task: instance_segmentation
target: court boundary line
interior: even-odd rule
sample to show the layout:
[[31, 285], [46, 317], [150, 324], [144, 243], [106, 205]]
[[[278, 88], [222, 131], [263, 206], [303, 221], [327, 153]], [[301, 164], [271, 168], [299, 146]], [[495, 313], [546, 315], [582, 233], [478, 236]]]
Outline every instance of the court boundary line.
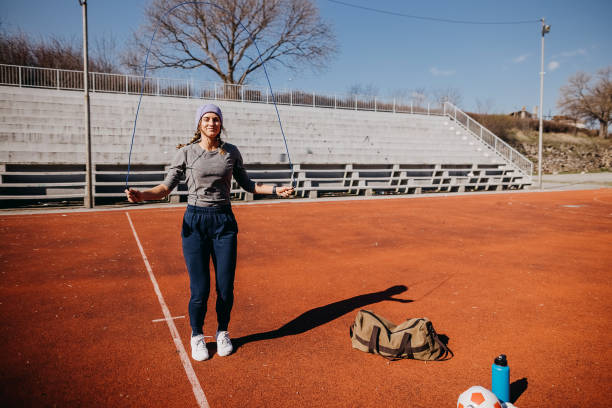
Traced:
[[[169, 320], [166, 318], [161, 318], [159, 319], [153, 319], [152, 322], [154, 323], [163, 322]], [[186, 317], [183, 314], [182, 316], [177, 316], [169, 318], [172, 320], [183, 319]]]
[[142, 245], [130, 216], [128, 212], [125, 212], [141, 255], [160, 305], [173, 340], [175, 344], [188, 379], [192, 386], [192, 390], [199, 406], [203, 408], [210, 408], [203, 390], [196, 375], [188, 355], [184, 347], [181, 339], [170, 312], [167, 306]]

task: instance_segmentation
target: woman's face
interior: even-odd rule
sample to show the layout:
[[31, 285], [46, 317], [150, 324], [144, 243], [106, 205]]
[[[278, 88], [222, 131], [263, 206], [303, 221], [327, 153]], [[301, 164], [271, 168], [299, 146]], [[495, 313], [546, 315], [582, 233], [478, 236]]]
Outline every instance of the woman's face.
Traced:
[[200, 121], [200, 131], [202, 135], [210, 139], [215, 139], [220, 132], [221, 128], [221, 121], [218, 115], [214, 113], [210, 112], [203, 115]]

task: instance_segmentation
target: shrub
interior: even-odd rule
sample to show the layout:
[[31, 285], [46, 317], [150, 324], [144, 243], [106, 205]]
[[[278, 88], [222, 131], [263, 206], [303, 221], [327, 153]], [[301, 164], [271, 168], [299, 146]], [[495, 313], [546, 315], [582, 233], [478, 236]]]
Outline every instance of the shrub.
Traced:
[[[499, 137], [506, 141], [513, 141], [514, 137], [514, 130], [520, 130], [524, 132], [529, 131], [539, 131], [539, 119], [522, 119], [508, 115], [500, 114], [485, 114], [469, 113], [470, 116]], [[571, 124], [548, 120], [543, 120], [542, 128], [544, 133], [583, 133], [593, 137], [598, 135], [597, 130], [591, 129], [577, 129]]]
[[519, 128], [521, 120], [508, 115], [498, 114], [468, 114], [482, 125], [496, 135], [506, 141], [513, 138], [513, 129]]

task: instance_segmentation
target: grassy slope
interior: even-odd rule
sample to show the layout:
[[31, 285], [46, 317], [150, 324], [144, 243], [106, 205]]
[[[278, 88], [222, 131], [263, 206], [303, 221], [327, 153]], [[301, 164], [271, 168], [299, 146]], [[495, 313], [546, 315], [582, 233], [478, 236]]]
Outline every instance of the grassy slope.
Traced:
[[[550, 121], [544, 121], [543, 146], [543, 174], [593, 172], [612, 171], [612, 136], [605, 139], [596, 136], [596, 131], [576, 131], [573, 127]], [[505, 115], [487, 114], [469, 114], [475, 119], [527, 157], [534, 163], [534, 170], [537, 171], [539, 128], [537, 120], [522, 120]]]
[[[574, 134], [568, 133], [543, 133], [543, 174], [590, 172], [612, 171], [612, 138], [604, 139], [587, 135], [583, 133]], [[538, 158], [538, 142], [539, 136], [538, 131], [513, 129], [506, 141], [525, 155], [535, 164]]]

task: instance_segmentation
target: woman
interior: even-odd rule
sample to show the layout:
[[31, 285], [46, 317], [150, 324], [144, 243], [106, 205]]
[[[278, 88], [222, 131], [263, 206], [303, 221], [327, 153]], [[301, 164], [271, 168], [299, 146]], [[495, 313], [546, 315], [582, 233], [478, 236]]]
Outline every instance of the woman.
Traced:
[[274, 194], [287, 198], [293, 191], [293, 187], [267, 185], [252, 182], [244, 168], [241, 155], [237, 147], [221, 140], [220, 134], [223, 129], [223, 114], [217, 105], [206, 104], [197, 110], [195, 121], [196, 128], [195, 137], [186, 145], [181, 145], [162, 184], [143, 192], [132, 188], [125, 191], [129, 201], [158, 200], [167, 196], [178, 184], [181, 177], [185, 176], [188, 187], [188, 205], [184, 216], [181, 236], [184, 257], [189, 274], [191, 295], [188, 308], [192, 333], [191, 342], [192, 358], [198, 361], [207, 360], [209, 356], [203, 333], [203, 326], [210, 289], [209, 260], [212, 256], [216, 280], [216, 309], [218, 325], [216, 334], [217, 354], [224, 357], [232, 353], [233, 347], [227, 331], [233, 302], [233, 294], [237, 252], [237, 239], [238, 227], [231, 208], [230, 193], [232, 175], [244, 190], [258, 194]]

